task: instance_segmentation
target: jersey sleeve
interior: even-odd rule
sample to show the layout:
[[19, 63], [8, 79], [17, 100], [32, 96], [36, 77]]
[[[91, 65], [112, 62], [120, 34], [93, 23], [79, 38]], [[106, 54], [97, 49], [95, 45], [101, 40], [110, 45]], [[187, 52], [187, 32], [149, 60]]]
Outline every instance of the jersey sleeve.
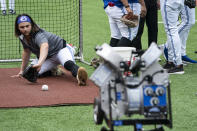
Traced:
[[40, 33], [36, 34], [35, 39], [35, 44], [37, 44], [40, 48], [41, 44], [46, 43], [48, 43], [48, 40], [44, 34], [45, 33], [39, 32]]

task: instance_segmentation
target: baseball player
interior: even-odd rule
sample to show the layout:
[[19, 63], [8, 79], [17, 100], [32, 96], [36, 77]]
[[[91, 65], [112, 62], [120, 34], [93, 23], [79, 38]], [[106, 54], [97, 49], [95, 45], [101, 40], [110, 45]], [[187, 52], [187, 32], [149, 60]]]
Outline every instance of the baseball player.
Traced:
[[150, 46], [152, 42], [153, 42], [157, 43], [158, 31], [158, 11], [156, 11], [160, 8], [158, 8], [160, 3], [159, 2], [161, 1], [157, 0], [144, 0], [146, 6], [147, 12], [146, 16], [144, 18], [140, 18], [139, 26], [137, 35], [136, 36], [133, 40], [132, 43], [137, 50], [142, 50], [142, 45], [141, 38], [143, 34], [144, 28], [145, 23], [146, 23], [148, 35], [148, 47]]
[[[11, 14], [15, 14], [16, 13], [14, 9], [15, 5], [15, 0], [9, 0], [9, 13]], [[1, 0], [1, 5], [2, 15], [6, 15], [7, 14], [6, 11], [6, 0]]]
[[181, 11], [184, 7], [184, 0], [160, 0], [161, 9], [161, 13], [164, 24], [165, 30], [167, 35], [168, 51], [168, 60], [164, 66], [165, 69], [168, 69], [168, 73], [173, 74], [184, 74], [183, 63], [182, 64], [181, 51], [181, 40], [178, 32], [177, 19]]
[[144, 0], [103, 0], [104, 4], [104, 9], [108, 17], [110, 26], [111, 33], [111, 37], [110, 44], [112, 47], [119, 46], [131, 46], [131, 42], [136, 35], [138, 30], [138, 26], [137, 26], [133, 28], [129, 28], [128, 26], [121, 22], [120, 18], [121, 19], [123, 15], [130, 13], [137, 15], [141, 15], [143, 18], [146, 14], [146, 9], [145, 5]]
[[37, 69], [39, 75], [43, 74], [43, 73], [48, 71], [60, 64], [66, 69], [71, 72], [73, 76], [77, 78], [79, 86], [80, 85], [86, 85], [87, 78], [87, 74], [86, 69], [75, 64], [74, 55], [72, 47], [67, 44], [65, 40], [56, 35], [46, 31], [38, 26], [29, 15], [25, 14], [21, 14], [16, 17], [15, 24], [15, 33], [16, 37], [18, 37], [22, 44], [24, 50], [22, 56], [22, 62], [20, 72], [14, 77], [19, 77], [21, 76], [29, 61], [31, 53], [35, 54], [38, 58], [32, 61], [33, 67]]
[[[190, 59], [186, 54], [186, 42], [188, 38], [189, 32], [191, 28], [195, 23], [195, 8], [189, 8], [189, 7], [185, 5], [183, 9], [182, 8], [180, 15], [181, 21], [182, 22], [178, 24], [178, 31], [181, 41], [181, 51], [182, 61], [186, 63], [197, 63], [197, 61]], [[165, 51], [164, 54], [166, 58], [168, 58], [167, 55], [168, 51], [167, 53], [167, 45], [168, 47], [167, 43], [164, 45], [165, 49], [164, 47]]]

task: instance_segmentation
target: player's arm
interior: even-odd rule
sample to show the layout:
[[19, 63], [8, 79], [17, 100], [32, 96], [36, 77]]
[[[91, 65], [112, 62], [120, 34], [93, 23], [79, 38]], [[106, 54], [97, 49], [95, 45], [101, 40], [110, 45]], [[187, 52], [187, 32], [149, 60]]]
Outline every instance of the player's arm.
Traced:
[[39, 59], [37, 64], [32, 67], [37, 68], [37, 71], [39, 71], [41, 67], [41, 66], [44, 62], [46, 59], [48, 55], [48, 51], [49, 47], [48, 43], [42, 43], [40, 46], [40, 54]]
[[139, 2], [141, 5], [141, 12], [140, 16], [143, 17], [145, 17], [147, 12], [144, 0], [139, 0]]
[[133, 12], [129, 5], [128, 0], [121, 0], [121, 1], [129, 14], [130, 12], [133, 13]]

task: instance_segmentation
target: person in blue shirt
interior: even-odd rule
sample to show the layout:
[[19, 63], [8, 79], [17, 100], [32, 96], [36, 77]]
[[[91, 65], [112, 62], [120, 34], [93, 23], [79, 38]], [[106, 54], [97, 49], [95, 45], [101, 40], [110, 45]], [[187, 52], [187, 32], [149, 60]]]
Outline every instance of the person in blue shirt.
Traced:
[[103, 0], [104, 4], [104, 9], [108, 17], [110, 27], [111, 35], [110, 46], [114, 47], [119, 46], [126, 46], [130, 47], [132, 46], [131, 42], [134, 38], [136, 35], [138, 31], [138, 26], [137, 26], [133, 28], [129, 28], [128, 26], [121, 22], [120, 18], [121, 19], [123, 15], [130, 13], [140, 16], [137, 18], [144, 17], [146, 14], [146, 9], [145, 5], [144, 0]]

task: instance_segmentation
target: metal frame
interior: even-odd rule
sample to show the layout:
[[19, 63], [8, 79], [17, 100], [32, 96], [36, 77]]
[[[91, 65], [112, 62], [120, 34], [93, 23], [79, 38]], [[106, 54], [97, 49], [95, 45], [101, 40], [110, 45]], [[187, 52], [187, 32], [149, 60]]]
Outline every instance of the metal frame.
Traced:
[[[139, 131], [136, 128], [137, 124], [146, 125], [151, 125], [156, 124], [154, 125], [159, 124], [157, 125], [163, 124], [170, 128], [174, 127], [173, 126], [172, 121], [172, 112], [171, 101], [171, 97], [170, 82], [169, 85], [167, 86], [168, 98], [169, 96], [168, 101], [168, 107], [169, 105], [168, 113], [169, 111], [168, 118], [166, 119], [155, 118], [139, 119], [130, 119], [114, 120], [112, 118], [112, 111], [111, 106], [109, 106], [110, 114], [109, 113], [109, 117], [108, 119], [106, 115], [104, 115], [104, 117], [105, 121], [110, 130], [110, 131], [114, 131], [114, 126], [125, 126], [123, 125], [129, 126], [133, 125], [134, 126], [134, 130], [137, 131]], [[111, 88], [110, 85], [108, 89], [109, 91], [109, 101], [111, 104], [111, 95], [110, 90], [111, 92]], [[120, 123], [118, 124], [113, 124], [115, 123]], [[155, 128], [155, 131], [157, 131], [159, 130], [157, 130]], [[154, 131], [154, 128], [153, 130], [150, 131]], [[110, 103], [109, 105], [111, 105]]]
[[79, 57], [74, 58], [77, 59], [83, 63], [88, 64], [86, 65], [90, 65], [90, 63], [86, 62], [83, 57], [83, 24], [82, 19], [83, 21], [82, 16], [82, 0], [79, 0]]

